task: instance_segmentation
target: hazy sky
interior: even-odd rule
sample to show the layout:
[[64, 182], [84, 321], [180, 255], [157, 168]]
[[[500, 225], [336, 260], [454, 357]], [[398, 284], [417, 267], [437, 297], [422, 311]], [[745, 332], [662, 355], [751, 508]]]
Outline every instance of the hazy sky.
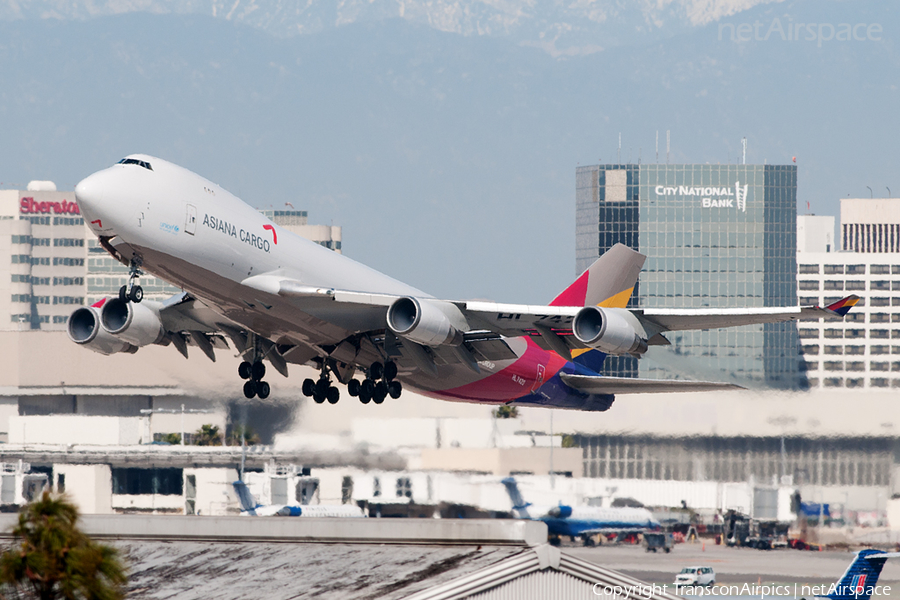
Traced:
[[672, 131], [672, 162], [725, 163], [738, 161], [741, 137], [749, 138], [749, 162], [790, 163], [796, 156], [799, 173], [798, 207], [822, 214], [837, 214], [839, 197], [900, 192], [896, 177], [900, 63], [897, 48], [898, 17], [893, 4], [826, 1], [775, 2], [696, 0], [555, 3], [381, 1], [311, 2], [305, 9], [285, 0], [243, 2], [138, 0], [8, 2], [0, 2], [0, 120], [5, 142], [0, 150], [0, 187], [18, 187], [32, 179], [50, 179], [69, 190], [81, 178], [131, 152], [153, 153], [199, 172], [258, 207], [283, 207], [286, 201], [309, 211], [311, 222], [343, 225], [345, 253], [440, 297], [543, 303], [574, 279], [574, 172], [577, 165], [616, 161], [620, 133], [622, 161], [655, 161], [655, 138]]

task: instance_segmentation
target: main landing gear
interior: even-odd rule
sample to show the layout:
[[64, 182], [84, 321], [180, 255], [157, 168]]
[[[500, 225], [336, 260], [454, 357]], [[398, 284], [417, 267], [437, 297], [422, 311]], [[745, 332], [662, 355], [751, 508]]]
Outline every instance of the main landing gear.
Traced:
[[140, 259], [136, 258], [131, 261], [129, 269], [129, 275], [127, 284], [121, 287], [118, 295], [120, 300], [124, 302], [130, 301], [136, 303], [140, 303], [143, 298], [143, 291], [141, 286], [137, 284], [137, 279], [144, 273], [140, 268], [141, 264]]
[[270, 393], [270, 387], [268, 383], [262, 380], [266, 372], [265, 364], [260, 361], [253, 362], [243, 361], [238, 368], [238, 373], [241, 378], [247, 380], [244, 384], [243, 388], [243, 392], [246, 398], [250, 399], [257, 395], [261, 399], [266, 399]]
[[331, 404], [336, 404], [340, 398], [340, 391], [331, 384], [327, 366], [323, 366], [319, 379], [315, 381], [309, 378], [305, 379], [302, 385], [302, 392], [304, 396], [311, 397], [318, 404], [323, 404], [326, 400]]
[[402, 387], [399, 381], [395, 381], [398, 370], [396, 364], [392, 361], [388, 361], [383, 365], [379, 362], [372, 363], [368, 371], [368, 377], [361, 382], [355, 379], [348, 382], [348, 392], [351, 396], [358, 397], [363, 404], [368, 404], [371, 400], [376, 404], [381, 404], [388, 395], [395, 399], [399, 398], [402, 392]]
[[[363, 404], [371, 402], [381, 404], [388, 395], [395, 399], [401, 397], [402, 387], [399, 381], [395, 381], [397, 374], [397, 365], [392, 361], [388, 361], [383, 365], [379, 362], [373, 363], [368, 370], [368, 376], [363, 380], [351, 379], [347, 384], [348, 393], [353, 397], [358, 397]], [[302, 393], [308, 397], [312, 397], [317, 404], [321, 404], [326, 401], [331, 404], [336, 404], [340, 398], [340, 392], [331, 382], [328, 366], [324, 366], [318, 380], [306, 379], [302, 385]]]

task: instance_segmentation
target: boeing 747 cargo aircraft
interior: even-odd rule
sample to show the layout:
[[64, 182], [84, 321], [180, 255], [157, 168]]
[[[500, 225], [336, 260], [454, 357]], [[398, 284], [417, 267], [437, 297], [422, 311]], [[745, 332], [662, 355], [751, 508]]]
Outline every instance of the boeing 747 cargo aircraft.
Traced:
[[[267, 364], [286, 377], [289, 364], [312, 365], [320, 372], [318, 378], [302, 381], [302, 393], [318, 402], [338, 403], [340, 393], [334, 382], [346, 384], [348, 393], [365, 403], [399, 397], [404, 386], [430, 396], [453, 401], [604, 411], [612, 405], [615, 394], [732, 389], [738, 386], [719, 382], [667, 381], [600, 376], [599, 371], [606, 355], [643, 355], [651, 346], [668, 344], [665, 332], [787, 321], [804, 317], [843, 316], [859, 299], [853, 295], [827, 307], [789, 307], [730, 309], [625, 309], [646, 256], [616, 244], [546, 306], [439, 299], [286, 231], [221, 187], [181, 167], [152, 156], [131, 155], [77, 184], [76, 198], [85, 221], [104, 249], [131, 269], [128, 281], [116, 297], [74, 311], [67, 328], [71, 340], [99, 353], [134, 352], [148, 344], [172, 345], [187, 358], [189, 346], [197, 347], [212, 360], [229, 338], [243, 358], [238, 369], [245, 397], [268, 397]], [[144, 301], [138, 277], [147, 271], [182, 288], [183, 292], [161, 303]]]

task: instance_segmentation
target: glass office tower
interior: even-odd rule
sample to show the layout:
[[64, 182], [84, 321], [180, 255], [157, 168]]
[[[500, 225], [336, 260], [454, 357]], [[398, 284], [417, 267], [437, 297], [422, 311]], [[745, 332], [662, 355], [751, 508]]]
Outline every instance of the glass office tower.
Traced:
[[[579, 274], [615, 243], [624, 243], [648, 256], [630, 306], [649, 308], [720, 308], [796, 306], [796, 167], [792, 165], [613, 165], [580, 166], [576, 172], [576, 261]], [[655, 347], [641, 360], [626, 357], [607, 361], [606, 374], [660, 378], [676, 376], [729, 381], [750, 387], [805, 388], [805, 378], [797, 369], [798, 335], [795, 322], [716, 330], [667, 333], [672, 347]]]

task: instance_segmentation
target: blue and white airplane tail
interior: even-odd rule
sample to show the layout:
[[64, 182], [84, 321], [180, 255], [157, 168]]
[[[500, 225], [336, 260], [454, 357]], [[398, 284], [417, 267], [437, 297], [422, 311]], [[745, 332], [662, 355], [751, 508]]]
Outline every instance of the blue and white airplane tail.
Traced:
[[508, 494], [512, 502], [512, 506], [513, 510], [519, 518], [530, 518], [527, 509], [532, 503], [526, 503], [519, 490], [517, 483], [513, 477], [508, 477], [500, 481], [506, 488]]
[[245, 482], [238, 480], [232, 484], [240, 502], [242, 510], [250, 515], [256, 516], [255, 509], [261, 506], [250, 491]]
[[872, 549], [865, 549], [858, 552], [855, 558], [838, 582], [832, 586], [823, 597], [833, 600], [869, 600], [875, 591], [880, 574], [887, 559], [900, 556], [900, 552], [889, 553]]

